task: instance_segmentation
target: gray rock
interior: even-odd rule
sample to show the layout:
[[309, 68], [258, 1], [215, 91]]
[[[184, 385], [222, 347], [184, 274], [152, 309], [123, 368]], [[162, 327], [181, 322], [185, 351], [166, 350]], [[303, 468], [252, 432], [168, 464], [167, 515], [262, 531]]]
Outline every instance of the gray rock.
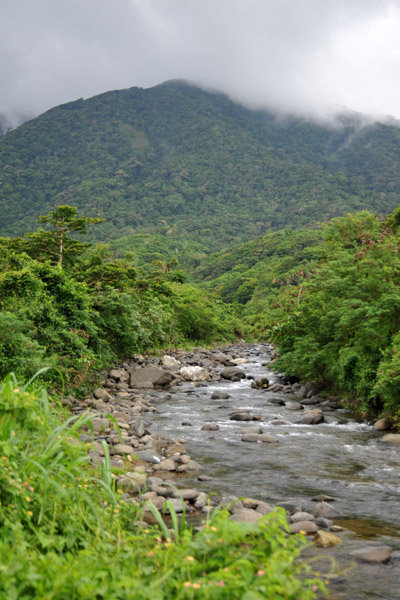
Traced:
[[172, 374], [168, 371], [152, 366], [143, 367], [135, 368], [131, 369], [129, 376], [129, 383], [134, 387], [138, 387], [142, 385], [151, 383], [153, 385], [161, 386], [169, 384], [172, 380]]
[[301, 403], [299, 402], [286, 402], [285, 405], [286, 410], [295, 411], [299, 411], [303, 410], [303, 407]]
[[122, 490], [123, 492], [136, 494], [142, 490], [146, 485], [146, 476], [141, 473], [129, 472], [124, 476], [117, 480], [117, 488]]
[[220, 429], [219, 425], [215, 423], [207, 423], [201, 427], [202, 430], [207, 431], [216, 431]]
[[181, 364], [177, 359], [169, 355], [164, 355], [161, 360], [162, 363], [164, 367], [174, 369], [180, 368]]
[[230, 398], [230, 394], [229, 394], [226, 392], [215, 391], [211, 396], [211, 399], [218, 399], [218, 400], [222, 399], [226, 399]]
[[209, 376], [206, 370], [199, 366], [188, 366], [182, 367], [179, 371], [179, 373], [185, 380], [190, 381], [199, 382], [208, 380]]
[[250, 433], [242, 435], [241, 441], [246, 442], [254, 442], [271, 443], [275, 443], [279, 442], [279, 439], [274, 436], [267, 434], [261, 433], [263, 434]]
[[315, 410], [310, 410], [305, 412], [300, 419], [299, 419], [294, 423], [299, 424], [305, 424], [310, 425], [319, 424], [324, 422], [324, 415], [323, 415], [321, 410], [317, 409], [313, 409]]
[[154, 467], [155, 470], [166, 471], [174, 471], [176, 470], [176, 466], [175, 462], [171, 459], [164, 459], [156, 465]]
[[322, 517], [330, 519], [341, 518], [344, 516], [342, 512], [329, 504], [323, 502], [317, 504], [313, 512], [314, 517]]
[[291, 517], [291, 522], [293, 523], [303, 521], [315, 521], [315, 517], [311, 514], [306, 512], [295, 512]]
[[261, 420], [261, 416], [253, 416], [249, 413], [247, 412], [237, 411], [239, 412], [232, 413], [229, 418], [230, 420], [241, 421], [246, 421]]
[[385, 563], [389, 561], [392, 553], [392, 548], [388, 546], [367, 546], [367, 547], [352, 551], [350, 555], [364, 562], [373, 563]]
[[177, 472], [198, 471], [203, 470], [203, 469], [202, 465], [201, 465], [195, 461], [190, 460], [190, 461], [184, 464], [183, 464], [177, 468]]
[[109, 378], [114, 379], [117, 381], [127, 381], [128, 379], [128, 372], [123, 369], [111, 369], [109, 372]]
[[396, 445], [400, 445], [400, 434], [385, 434], [380, 440], [381, 442], [394, 444]]
[[173, 490], [173, 494], [175, 498], [181, 498], [185, 500], [194, 501], [198, 498], [200, 492], [194, 489], [189, 488], [185, 489]]
[[315, 522], [311, 521], [297, 521], [299, 522], [292, 523], [290, 524], [289, 529], [289, 530], [291, 534], [303, 532], [307, 534], [313, 534], [317, 532], [318, 528], [318, 527]]
[[158, 453], [152, 450], [141, 450], [136, 452], [137, 455], [139, 459], [152, 464], [156, 464], [160, 462], [162, 458]]
[[379, 419], [374, 423], [373, 428], [377, 431], [386, 431], [391, 429], [392, 427], [392, 420], [388, 418], [383, 418]]
[[241, 509], [235, 510], [233, 514], [228, 518], [231, 520], [236, 522], [240, 522], [257, 523], [261, 519], [263, 515], [259, 512], [255, 511], [255, 510], [242, 507]]
[[241, 369], [235, 366], [236, 367], [228, 367], [221, 372], [221, 377], [228, 380], [237, 381], [246, 377], [245, 372]]
[[125, 444], [120, 443], [110, 448], [110, 454], [122, 454], [129, 455], [134, 454], [135, 450], [131, 445]]
[[264, 377], [254, 380], [251, 384], [251, 387], [254, 389], [268, 389], [269, 387], [269, 382], [268, 378]]
[[101, 400], [104, 402], [109, 402], [112, 397], [109, 392], [105, 389], [97, 389], [93, 391], [93, 395], [96, 399]]

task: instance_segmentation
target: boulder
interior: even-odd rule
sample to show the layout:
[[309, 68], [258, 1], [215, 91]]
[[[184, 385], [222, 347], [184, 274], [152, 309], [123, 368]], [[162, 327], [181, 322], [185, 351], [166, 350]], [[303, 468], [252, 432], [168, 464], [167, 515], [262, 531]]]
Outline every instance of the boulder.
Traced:
[[379, 440], [382, 442], [389, 443], [397, 445], [400, 445], [400, 434], [386, 434]]
[[343, 543], [339, 537], [332, 533], [328, 531], [322, 530], [318, 530], [314, 538], [314, 541], [317, 547], [326, 548], [341, 544]]
[[127, 381], [128, 379], [128, 372], [123, 369], [119, 369], [115, 368], [109, 371], [109, 378], [113, 379], [117, 381]]
[[159, 462], [163, 459], [162, 458], [158, 453], [153, 450], [148, 449], [146, 450], [137, 451], [136, 453], [139, 459], [149, 463], [154, 464], [161, 463]]
[[246, 377], [246, 376], [243, 370], [237, 367], [226, 367], [221, 373], [221, 377], [232, 381], [237, 381]]
[[261, 420], [261, 416], [254, 416], [249, 413], [245, 411], [237, 411], [239, 412], [232, 413], [229, 418], [230, 420], [239, 421], [244, 421]]
[[161, 360], [163, 366], [167, 368], [176, 369], [180, 367], [181, 363], [175, 358], [169, 355], [164, 355]]
[[391, 419], [387, 418], [382, 418], [380, 419], [379, 419], [374, 423], [373, 428], [377, 431], [386, 431], [391, 429], [392, 427], [392, 423]]
[[292, 523], [290, 524], [289, 528], [290, 534], [299, 533], [312, 534], [317, 532], [318, 528], [318, 527], [315, 522], [311, 521], [297, 521], [299, 522]]
[[206, 370], [199, 366], [188, 366], [182, 367], [179, 371], [179, 373], [185, 380], [190, 381], [204, 381], [208, 380], [209, 376]]
[[129, 378], [130, 385], [134, 387], [143, 387], [143, 385], [150, 384], [154, 385], [161, 386], [169, 384], [172, 380], [172, 376], [170, 372], [164, 370], [157, 367], [147, 366], [149, 367], [142, 367], [130, 369]]
[[299, 424], [305, 424], [310, 425], [319, 424], [324, 422], [324, 416], [321, 410], [317, 409], [306, 411], [305, 412], [300, 419], [299, 419], [294, 423]]
[[93, 395], [97, 400], [101, 400], [104, 402], [109, 402], [112, 397], [110, 393], [105, 389], [97, 389], [93, 391]]
[[385, 563], [389, 561], [392, 553], [392, 548], [388, 546], [369, 546], [350, 552], [350, 555], [364, 562], [373, 563]]
[[202, 430], [207, 431], [216, 431], [220, 429], [219, 425], [215, 423], [207, 423], [201, 427]]
[[234, 511], [234, 513], [228, 518], [231, 520], [236, 522], [240, 522], [257, 523], [261, 519], [263, 515], [259, 512], [252, 509], [244, 508], [244, 507]]

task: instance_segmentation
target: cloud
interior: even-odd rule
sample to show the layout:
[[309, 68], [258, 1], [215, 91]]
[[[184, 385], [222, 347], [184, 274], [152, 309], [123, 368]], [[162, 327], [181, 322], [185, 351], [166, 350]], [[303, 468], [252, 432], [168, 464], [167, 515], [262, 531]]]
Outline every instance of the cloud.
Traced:
[[172, 78], [182, 78], [223, 91], [242, 102], [305, 114], [325, 114], [343, 106], [364, 112], [393, 115], [400, 118], [400, 81], [397, 76], [400, 65], [400, 2], [387, 0], [221, 0], [67, 0], [0, 0], [0, 111], [13, 123], [26, 114], [35, 115], [55, 105], [82, 97], [87, 97], [112, 89], [136, 86], [148, 87]]

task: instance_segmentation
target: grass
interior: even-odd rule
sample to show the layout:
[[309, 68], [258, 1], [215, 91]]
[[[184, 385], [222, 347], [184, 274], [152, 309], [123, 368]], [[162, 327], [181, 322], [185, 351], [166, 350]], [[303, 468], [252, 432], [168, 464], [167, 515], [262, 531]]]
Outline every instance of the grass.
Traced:
[[[100, 476], [91, 468], [87, 458], [87, 445], [80, 441], [79, 434], [91, 417], [87, 414], [60, 420], [62, 414], [36, 380], [20, 386], [14, 376], [10, 374], [0, 385], [0, 600], [22, 600], [34, 598], [42, 600], [168, 600], [197, 598], [215, 600], [261, 600], [311, 600], [323, 586], [300, 561], [301, 541], [288, 535], [284, 511], [263, 517], [260, 526], [229, 521], [226, 511], [215, 511], [202, 531], [195, 532], [186, 524], [185, 515], [179, 521], [172, 504], [168, 502], [173, 533], [166, 527], [161, 514], [153, 505], [126, 502], [115, 488], [107, 444], [103, 442], [104, 459]], [[147, 526], [142, 519], [145, 509], [152, 511], [158, 523], [154, 526]]]

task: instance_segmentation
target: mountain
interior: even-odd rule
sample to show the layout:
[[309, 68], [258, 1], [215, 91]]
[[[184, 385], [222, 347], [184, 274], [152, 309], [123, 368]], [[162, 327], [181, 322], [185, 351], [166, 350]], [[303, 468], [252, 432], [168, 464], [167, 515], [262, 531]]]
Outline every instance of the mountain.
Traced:
[[281, 228], [300, 228], [348, 212], [368, 208], [383, 214], [388, 213], [400, 203], [400, 130], [397, 123], [373, 123], [356, 114], [343, 114], [332, 124], [321, 124], [293, 117], [282, 119], [269, 112], [251, 110], [218, 93], [207, 91], [182, 81], [171, 81], [149, 89], [135, 88], [105, 93], [86, 100], [82, 99], [56, 107], [0, 137], [0, 235], [14, 237], [34, 228], [36, 218], [63, 203], [77, 206], [85, 215], [105, 217], [107, 221], [95, 233], [104, 241], [139, 233], [152, 233], [178, 240], [188, 239], [214, 250]]

